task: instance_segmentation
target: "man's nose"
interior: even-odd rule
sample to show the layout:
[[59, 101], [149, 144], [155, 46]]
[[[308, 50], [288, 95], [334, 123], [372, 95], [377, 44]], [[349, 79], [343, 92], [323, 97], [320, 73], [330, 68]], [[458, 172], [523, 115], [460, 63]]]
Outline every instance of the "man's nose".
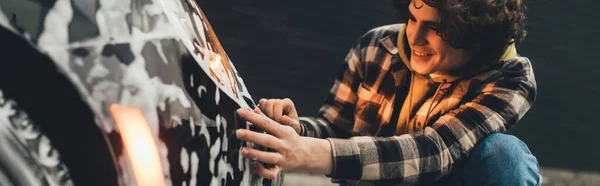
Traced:
[[412, 45], [421, 46], [427, 44], [427, 41], [425, 35], [426, 33], [424, 29], [418, 27], [416, 28], [415, 28], [413, 32], [409, 37], [408, 39], [410, 44]]

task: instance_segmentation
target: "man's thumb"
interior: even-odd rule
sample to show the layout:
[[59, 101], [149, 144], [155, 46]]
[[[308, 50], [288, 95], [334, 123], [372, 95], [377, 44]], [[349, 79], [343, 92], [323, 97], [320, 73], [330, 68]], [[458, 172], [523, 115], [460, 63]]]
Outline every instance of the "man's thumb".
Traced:
[[287, 125], [291, 127], [298, 133], [300, 132], [298, 126], [299, 128], [299, 123], [295, 123], [295, 119], [294, 121], [291, 117], [287, 116], [283, 115], [285, 116], [282, 116], [281, 120], [282, 120], [281, 124]]
[[283, 115], [280, 120], [281, 120], [281, 124], [288, 125], [292, 124], [292, 120], [289, 116], [285, 115]]

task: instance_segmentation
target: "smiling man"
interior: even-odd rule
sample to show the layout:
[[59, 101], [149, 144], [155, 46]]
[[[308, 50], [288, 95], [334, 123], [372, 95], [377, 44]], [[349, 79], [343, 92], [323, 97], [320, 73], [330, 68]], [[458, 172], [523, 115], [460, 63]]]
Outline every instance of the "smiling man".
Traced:
[[267, 117], [261, 115], [259, 110], [252, 111], [240, 110], [240, 116], [268, 131], [270, 135], [244, 130], [237, 130], [238, 138], [270, 147], [276, 152], [265, 152], [247, 148], [242, 149], [242, 156], [277, 165], [276, 169], [268, 170], [254, 164], [260, 174], [267, 178], [274, 178], [278, 171], [303, 170], [325, 174], [343, 185], [541, 185], [542, 179], [538, 172], [538, 163], [525, 144], [514, 136], [503, 134], [520, 120], [533, 104], [536, 94], [536, 85], [531, 64], [528, 59], [517, 54], [514, 42], [525, 37], [525, 23], [524, 4], [519, 0], [396, 0], [395, 5], [399, 14], [406, 20], [403, 24], [388, 25], [372, 29], [360, 38], [357, 45], [351, 49], [331, 91], [317, 117], [299, 117], [290, 99], [262, 99], [258, 105]]

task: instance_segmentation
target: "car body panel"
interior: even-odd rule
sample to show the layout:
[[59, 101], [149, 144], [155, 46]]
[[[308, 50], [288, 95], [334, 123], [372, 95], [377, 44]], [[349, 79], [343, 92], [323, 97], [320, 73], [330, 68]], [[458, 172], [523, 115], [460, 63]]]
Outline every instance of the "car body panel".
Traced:
[[84, 123], [80, 125], [94, 125], [102, 134], [108, 145], [119, 185], [136, 185], [131, 157], [127, 155], [120, 131], [109, 108], [114, 105], [125, 106], [139, 109], [145, 118], [157, 149], [166, 185], [262, 185], [262, 179], [253, 173], [247, 160], [240, 156], [239, 147], [249, 145], [235, 139], [234, 130], [240, 128], [250, 128], [251, 124], [239, 119], [234, 111], [240, 108], [254, 108], [252, 98], [232, 63], [227, 56], [202, 11], [194, 1], [179, 0], [95, 0], [15, 1], [0, 0], [0, 25], [30, 43], [35, 50], [48, 57], [55, 67], [44, 70], [57, 72], [64, 76], [80, 96], [72, 98], [82, 100], [88, 107], [93, 116], [93, 123]]

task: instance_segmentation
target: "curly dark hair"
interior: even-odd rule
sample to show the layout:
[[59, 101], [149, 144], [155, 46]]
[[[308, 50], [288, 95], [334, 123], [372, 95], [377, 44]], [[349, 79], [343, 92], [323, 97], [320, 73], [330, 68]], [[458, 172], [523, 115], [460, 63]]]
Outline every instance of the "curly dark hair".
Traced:
[[[525, 6], [521, 0], [423, 0], [424, 4], [438, 9], [440, 25], [439, 24], [437, 34], [450, 43], [453, 47], [458, 48], [471, 49], [475, 51], [476, 55], [490, 57], [494, 59], [499, 59], [503, 53], [505, 48], [516, 41], [520, 41], [525, 38], [527, 32], [524, 28], [526, 19], [525, 12]], [[412, 0], [393, 0], [393, 5], [396, 9], [398, 17], [406, 22], [410, 14], [408, 8], [411, 4]]]

